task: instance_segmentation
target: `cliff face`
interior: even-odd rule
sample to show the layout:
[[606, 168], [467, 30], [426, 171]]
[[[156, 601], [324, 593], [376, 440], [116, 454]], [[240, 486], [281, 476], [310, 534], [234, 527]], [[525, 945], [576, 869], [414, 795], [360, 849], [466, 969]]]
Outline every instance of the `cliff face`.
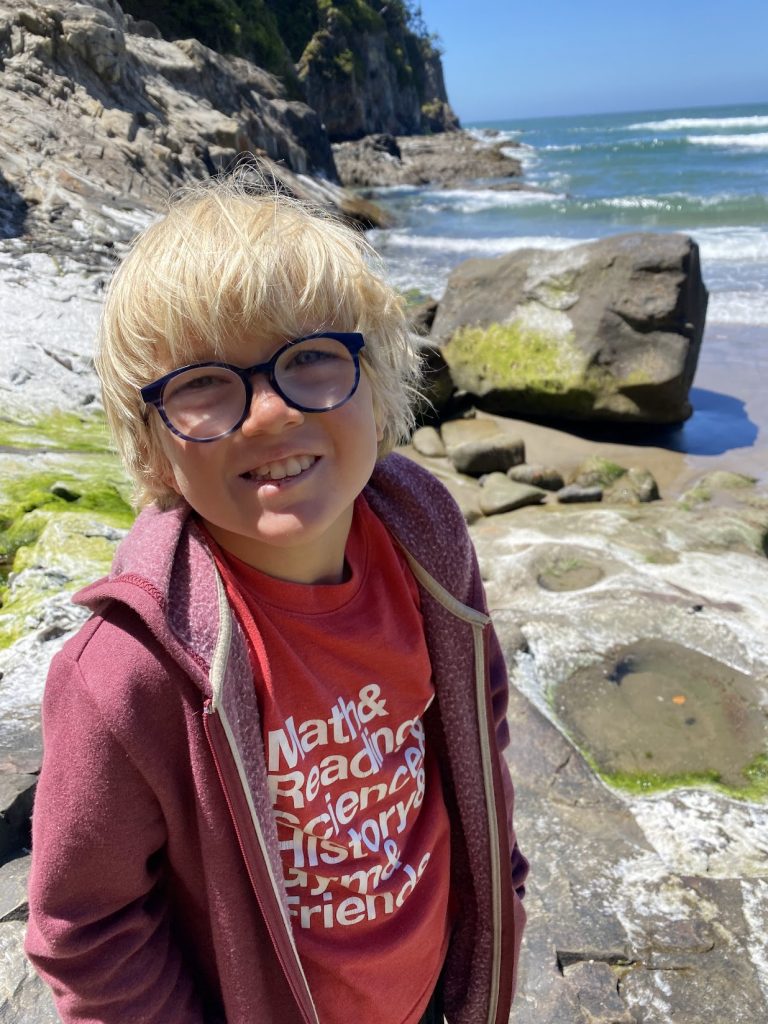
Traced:
[[113, 0], [3, 0], [0, 18], [0, 237], [61, 238], [68, 251], [93, 250], [97, 239], [106, 245], [133, 233], [127, 210], [160, 208], [169, 190], [230, 167], [243, 152], [273, 161], [274, 172], [337, 180], [330, 144], [317, 113], [304, 103], [288, 99], [281, 81], [242, 58], [221, 55], [194, 39], [167, 42], [151, 24], [133, 22]]
[[215, 0], [195, 7], [186, 0], [122, 0], [125, 11], [138, 19], [150, 19], [169, 40], [193, 37], [217, 51], [243, 57], [279, 77], [290, 99], [303, 99], [319, 114], [332, 141], [341, 141], [381, 132], [399, 135], [446, 131], [458, 127], [458, 120], [448, 104], [439, 50], [411, 0], [282, 0]]
[[308, 103], [319, 113], [332, 142], [356, 139], [364, 135], [383, 132], [396, 135], [418, 134], [456, 129], [460, 125], [448, 102], [439, 53], [430, 37], [413, 32], [406, 16], [387, 6], [382, 14], [368, 7], [365, 17], [359, 15], [362, 4], [356, 5], [357, 17], [340, 5], [325, 8], [321, 25], [306, 45], [298, 64], [299, 79], [304, 83]]
[[[298, 0], [268, 9], [266, 0], [248, 0], [265, 18], [249, 28], [231, 20], [222, 29], [251, 55], [218, 52], [197, 38], [165, 38], [153, 22], [132, 17], [114, 0], [1, 0], [0, 15], [0, 239], [24, 236], [90, 259], [100, 246], [106, 253], [136, 228], [127, 210], [160, 208], [169, 190], [232, 167], [242, 154], [251, 154], [297, 194], [309, 192], [366, 224], [375, 220], [375, 211], [351, 207], [354, 199], [342, 193], [329, 140], [383, 130], [400, 134], [445, 128], [456, 122], [447, 105], [438, 54], [427, 36], [410, 31], [402, 5], [390, 3], [384, 16], [361, 0], [345, 0], [355, 17], [323, 0]], [[176, 0], [156, 4], [168, 35], [198, 27], [196, 21], [173, 22]], [[211, 0], [203, 27], [210, 33], [212, 9], [239, 7], [235, 0]], [[291, 76], [277, 76], [264, 68], [272, 60], [290, 64]], [[253, 63], [262, 46], [265, 64]], [[123, 1], [139, 13], [147, 6]]]

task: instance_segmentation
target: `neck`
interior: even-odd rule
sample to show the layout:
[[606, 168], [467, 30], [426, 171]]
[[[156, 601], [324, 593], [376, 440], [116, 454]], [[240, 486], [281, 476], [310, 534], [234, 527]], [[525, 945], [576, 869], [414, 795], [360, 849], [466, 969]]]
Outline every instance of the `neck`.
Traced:
[[260, 572], [283, 581], [309, 585], [339, 584], [345, 581], [348, 572], [345, 560], [346, 545], [352, 523], [354, 507], [350, 507], [347, 514], [333, 524], [333, 529], [307, 543], [274, 545], [256, 542], [251, 539], [222, 529], [210, 522], [203, 520], [209, 533], [221, 548]]

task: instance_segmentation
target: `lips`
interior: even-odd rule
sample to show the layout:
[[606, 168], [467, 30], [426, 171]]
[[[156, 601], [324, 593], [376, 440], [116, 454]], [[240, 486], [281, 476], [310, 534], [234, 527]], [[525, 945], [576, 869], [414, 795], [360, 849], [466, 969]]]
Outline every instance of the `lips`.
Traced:
[[302, 454], [266, 463], [242, 474], [241, 478], [248, 480], [265, 481], [277, 481], [298, 476], [307, 469], [311, 468], [317, 460], [317, 456]]

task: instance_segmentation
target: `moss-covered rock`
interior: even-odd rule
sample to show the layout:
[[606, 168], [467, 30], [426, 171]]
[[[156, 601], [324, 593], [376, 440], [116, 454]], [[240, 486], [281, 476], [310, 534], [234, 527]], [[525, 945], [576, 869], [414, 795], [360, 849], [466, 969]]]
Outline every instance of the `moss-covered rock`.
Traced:
[[106, 524], [94, 513], [63, 513], [58, 515], [50, 511], [36, 510], [33, 515], [41, 529], [34, 543], [19, 548], [14, 559], [12, 572], [0, 593], [0, 648], [6, 647], [43, 626], [46, 619], [46, 605], [52, 601], [67, 601], [72, 592], [108, 572], [116, 545], [126, 531]]
[[571, 481], [581, 486], [586, 487], [598, 485], [606, 488], [627, 474], [627, 468], [600, 456], [592, 456], [579, 465], [575, 472]]
[[432, 329], [432, 339], [443, 348], [457, 387], [475, 397], [482, 408], [500, 414], [663, 423], [678, 423], [692, 414], [688, 396], [703, 331], [707, 294], [701, 281], [695, 244], [682, 236], [637, 234], [576, 245], [557, 253], [526, 249], [495, 259], [470, 259], [453, 270]]
[[108, 571], [116, 543], [132, 523], [134, 515], [129, 503], [130, 485], [113, 456], [88, 454], [23, 456], [0, 454], [0, 648], [6, 647], [41, 626], [46, 621], [46, 606], [50, 601], [67, 602], [71, 592]]
[[46, 415], [27, 419], [0, 416], [0, 447], [54, 451], [109, 452], [111, 447], [107, 425], [103, 413], [98, 410], [80, 413], [58, 410], [54, 410]]

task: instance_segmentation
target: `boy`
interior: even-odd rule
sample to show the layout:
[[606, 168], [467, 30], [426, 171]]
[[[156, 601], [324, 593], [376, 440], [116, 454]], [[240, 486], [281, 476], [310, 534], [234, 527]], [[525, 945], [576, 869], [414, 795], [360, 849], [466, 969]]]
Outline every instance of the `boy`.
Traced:
[[352, 1024], [418, 1024], [443, 1018], [457, 1024], [507, 1022], [524, 915], [520, 904], [526, 867], [511, 829], [511, 786], [500, 749], [506, 745], [506, 673], [485, 608], [479, 573], [460, 512], [432, 476], [389, 450], [410, 430], [418, 369], [399, 300], [369, 266], [369, 251], [356, 232], [281, 195], [256, 195], [237, 183], [216, 182], [175, 202], [166, 217], [141, 235], [113, 279], [106, 301], [97, 360], [110, 427], [144, 509], [116, 554], [111, 574], [78, 595], [94, 615], [53, 661], [44, 701], [44, 758], [34, 818], [28, 955], [54, 992], [62, 1021], [110, 1024]]

